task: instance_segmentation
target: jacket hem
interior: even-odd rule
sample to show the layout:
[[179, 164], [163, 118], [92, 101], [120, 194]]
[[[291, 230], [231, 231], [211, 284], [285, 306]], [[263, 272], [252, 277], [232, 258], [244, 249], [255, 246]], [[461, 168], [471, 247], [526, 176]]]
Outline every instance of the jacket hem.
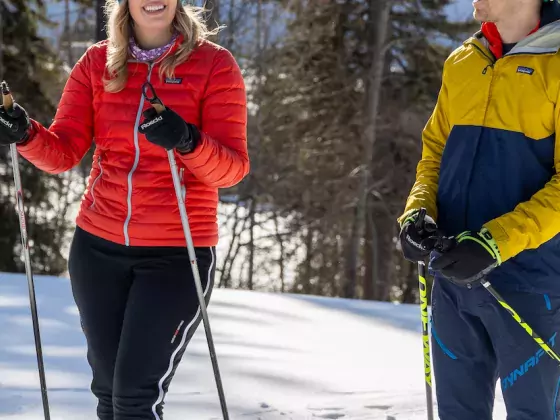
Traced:
[[[183, 237], [179, 238], [162, 237], [161, 239], [146, 239], [130, 237], [129, 246], [150, 247], [186, 247], [187, 245], [186, 241]], [[124, 235], [119, 235], [97, 228], [80, 217], [76, 218], [76, 226], [93, 235], [108, 241], [121, 245], [126, 246], [125, 238]], [[215, 247], [218, 243], [218, 234], [203, 236], [197, 236], [193, 233], [193, 243], [194, 247]]]

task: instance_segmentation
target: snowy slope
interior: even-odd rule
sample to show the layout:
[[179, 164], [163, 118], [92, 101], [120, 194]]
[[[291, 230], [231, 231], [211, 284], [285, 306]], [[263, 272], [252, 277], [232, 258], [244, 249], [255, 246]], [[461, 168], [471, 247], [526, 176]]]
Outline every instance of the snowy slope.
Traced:
[[[210, 308], [210, 318], [232, 419], [265, 420], [288, 419], [327, 419], [384, 420], [394, 418], [398, 420], [426, 419], [421, 338], [418, 306], [366, 302], [216, 289]], [[90, 371], [85, 359], [85, 345], [67, 278], [36, 277], [38, 300], [53, 420], [84, 420], [94, 418], [94, 401], [89, 392]], [[0, 420], [38, 420], [43, 418], [39, 390], [26, 280], [23, 275], [0, 274]], [[221, 418], [204, 332], [201, 325], [184, 357], [166, 401], [166, 420], [201, 420]], [[506, 419], [501, 400], [497, 404], [495, 420]]]

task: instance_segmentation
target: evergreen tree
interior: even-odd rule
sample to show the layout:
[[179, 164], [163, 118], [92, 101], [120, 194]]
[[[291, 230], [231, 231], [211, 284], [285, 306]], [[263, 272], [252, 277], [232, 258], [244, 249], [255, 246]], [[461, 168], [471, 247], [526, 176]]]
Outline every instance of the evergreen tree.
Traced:
[[[43, 0], [12, 0], [8, 2], [0, 2], [0, 15], [2, 28], [0, 76], [8, 82], [16, 101], [26, 109], [31, 117], [48, 126], [54, 115], [57, 98], [52, 98], [53, 87], [60, 87], [64, 80], [60, 70], [61, 66], [56, 55], [37, 34], [39, 23], [50, 24], [46, 19], [45, 6]], [[58, 181], [58, 177], [48, 175], [36, 169], [22, 158], [19, 158], [23, 186], [33, 269], [36, 273], [59, 274], [65, 270], [66, 264], [61, 252], [62, 240], [66, 230], [66, 223], [59, 211], [56, 185]], [[8, 148], [2, 148], [0, 154], [0, 271], [21, 272], [24, 268], [21, 258], [21, 246], [18, 221], [15, 209], [15, 195], [13, 180], [12, 164]]]
[[[469, 25], [449, 23], [443, 12], [449, 1], [392, 1], [386, 47], [382, 54], [373, 50], [372, 34], [381, 2], [348, 0], [336, 2], [312, 1], [282, 2], [293, 17], [287, 27], [287, 36], [266, 52], [265, 74], [255, 93], [263, 121], [259, 166], [252, 169], [270, 200], [286, 215], [294, 215], [292, 230], [300, 238], [304, 254], [293, 290], [308, 293], [382, 299], [399, 298], [406, 291], [408, 283], [399, 278], [394, 268], [401, 265], [395, 254], [396, 218], [402, 209], [419, 156], [421, 129], [438, 93], [443, 62], [453, 46], [472, 29]], [[367, 186], [366, 231], [360, 232], [355, 284], [349, 284], [349, 250], [359, 204], [361, 165], [365, 151], [364, 138], [371, 123], [368, 113], [368, 96], [372, 88], [370, 78], [374, 57], [383, 60], [383, 77], [379, 89], [380, 104], [374, 123], [376, 137], [369, 167], [370, 178]]]

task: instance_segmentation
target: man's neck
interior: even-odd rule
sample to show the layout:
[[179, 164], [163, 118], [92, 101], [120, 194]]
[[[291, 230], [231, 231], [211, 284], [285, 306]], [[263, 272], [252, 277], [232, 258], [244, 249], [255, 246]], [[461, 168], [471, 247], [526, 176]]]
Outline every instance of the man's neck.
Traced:
[[536, 28], [540, 20], [540, 7], [532, 8], [527, 8], [518, 9], [506, 18], [500, 20], [495, 23], [503, 43], [511, 44], [519, 42], [527, 36], [530, 32]]

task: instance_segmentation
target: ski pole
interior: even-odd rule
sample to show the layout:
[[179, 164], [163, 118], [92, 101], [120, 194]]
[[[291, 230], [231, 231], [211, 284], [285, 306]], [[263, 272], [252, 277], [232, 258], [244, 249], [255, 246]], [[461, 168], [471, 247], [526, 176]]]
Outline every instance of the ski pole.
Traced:
[[[16, 193], [16, 209], [19, 216], [21, 239], [28, 285], [30, 304], [36, 351], [41, 391], [43, 408], [45, 420], [50, 420], [50, 415], [46, 381], [41, 342], [40, 331], [36, 301], [34, 281], [31, 264], [26, 222], [23, 199], [23, 192], [19, 167], [17, 146], [13, 143], [10, 147]], [[13, 98], [7, 84], [4, 80], [1, 85], [3, 104], [5, 111], [13, 110]]]
[[426, 397], [428, 420], [433, 420], [432, 380], [431, 369], [431, 361], [428, 312], [427, 286], [425, 265], [424, 261], [419, 261], [418, 264], [419, 290], [421, 305], [420, 304], [423, 335], [424, 370], [425, 376]]
[[551, 358], [560, 363], [560, 358], [556, 352], [546, 343], [543, 340], [533, 329], [533, 328], [524, 321], [519, 315], [505, 300], [494, 288], [489, 281], [485, 279], [481, 283], [488, 291], [498, 302], [501, 306], [507, 310], [518, 323], [537, 343]]
[[[222, 412], [224, 420], [229, 420], [228, 411], [216, 354], [209, 321], [206, 304], [203, 291], [194, 247], [185, 204], [183, 197], [178, 170], [173, 150], [168, 150], [167, 153], [169, 162], [182, 223], [185, 237], [187, 244], [188, 252], [202, 315], [211, 359]], [[142, 87], [144, 96], [151, 104], [158, 114], [165, 110], [165, 106], [157, 96], [153, 87], [148, 81]], [[151, 96], [147, 93], [148, 88], [151, 92]]]

